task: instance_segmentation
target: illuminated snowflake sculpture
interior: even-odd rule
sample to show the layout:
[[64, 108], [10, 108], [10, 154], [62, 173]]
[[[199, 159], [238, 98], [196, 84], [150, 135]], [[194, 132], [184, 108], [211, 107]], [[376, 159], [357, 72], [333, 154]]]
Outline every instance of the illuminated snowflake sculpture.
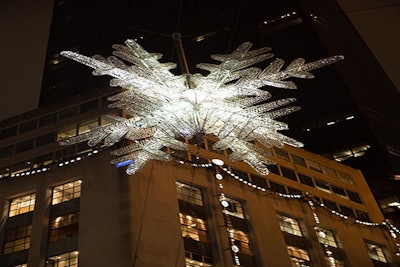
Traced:
[[[215, 135], [220, 140], [214, 144], [213, 149], [218, 150], [230, 148], [233, 152], [230, 156], [231, 161], [243, 161], [262, 174], [269, 174], [266, 164], [274, 164], [268, 158], [269, 152], [252, 142], [256, 140], [266, 147], [289, 145], [300, 148], [301, 143], [282, 134], [277, 131], [288, 129], [287, 125], [274, 119], [298, 110], [299, 106], [282, 107], [296, 100], [290, 98], [267, 102], [271, 96], [269, 92], [259, 89], [267, 85], [281, 88], [296, 89], [296, 85], [291, 81], [285, 81], [289, 77], [304, 78], [314, 78], [310, 71], [342, 60], [343, 56], [335, 56], [308, 63], [302, 58], [294, 59], [283, 71], [284, 60], [275, 58], [265, 69], [250, 66], [273, 57], [268, 47], [250, 50], [252, 44], [247, 42], [238, 47], [234, 52], [228, 55], [212, 55], [220, 64], [212, 64], [200, 63], [197, 67], [210, 72], [206, 77], [200, 74], [175, 76], [169, 71], [177, 66], [172, 63], [160, 63], [161, 54], [149, 53], [133, 40], [127, 40], [124, 45], [114, 45], [113, 56], [106, 58], [96, 55], [91, 58], [65, 50], [61, 54], [94, 69], [93, 75], [108, 75], [114, 77], [110, 82], [111, 86], [119, 86], [127, 90], [108, 98], [113, 102], [109, 107], [116, 107], [124, 110], [128, 118], [112, 116], [114, 123], [106, 126], [94, 128], [89, 132], [61, 141], [60, 145], [68, 145], [88, 141], [89, 146], [95, 146], [102, 143], [106, 146], [110, 146], [124, 138], [135, 142], [111, 152], [118, 157], [110, 162], [114, 164], [125, 162], [131, 162], [126, 170], [127, 174], [133, 174], [151, 159], [163, 161], [170, 159], [170, 155], [163, 151], [163, 147], [169, 147], [176, 150], [188, 150], [187, 144], [179, 140], [189, 139], [207, 134]], [[126, 64], [122, 60], [131, 64]]]

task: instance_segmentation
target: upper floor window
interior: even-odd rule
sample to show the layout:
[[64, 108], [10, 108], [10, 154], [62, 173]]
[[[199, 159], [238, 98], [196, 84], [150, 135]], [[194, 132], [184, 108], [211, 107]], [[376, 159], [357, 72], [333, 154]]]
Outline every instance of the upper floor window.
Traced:
[[29, 249], [30, 246], [30, 242], [32, 226], [30, 225], [25, 225], [18, 227], [14, 228], [6, 229], [5, 234], [5, 240], [3, 250], [3, 254], [6, 254], [18, 251]]
[[374, 260], [387, 263], [387, 260], [385, 256], [383, 251], [383, 247], [379, 245], [368, 242], [366, 242], [366, 245], [370, 258]]
[[77, 267], [78, 265], [78, 251], [74, 251], [72, 252], [66, 253], [59, 255], [53, 256], [46, 259], [46, 267]]
[[78, 180], [71, 182], [57, 186], [53, 188], [52, 201], [52, 205], [53, 205], [71, 200], [77, 198], [79, 198], [81, 194], [81, 185], [82, 181], [81, 180]]
[[201, 206], [203, 206], [203, 202], [202, 193], [200, 189], [195, 187], [190, 186], [183, 183], [177, 182], [176, 181], [176, 186], [178, 198], [179, 199], [183, 201], [195, 204]]
[[69, 237], [73, 237], [78, 235], [79, 220], [79, 216], [78, 212], [74, 212], [76, 213], [72, 213], [50, 218], [50, 223], [49, 242], [52, 242], [68, 238]]
[[29, 212], [34, 210], [35, 204], [35, 199], [36, 195], [37, 194], [33, 193], [32, 194], [26, 195], [12, 199], [10, 204], [9, 217], [12, 217], [21, 214]]
[[276, 156], [289, 161], [290, 160], [288, 152], [286, 152], [286, 151], [275, 147], [274, 149]]
[[180, 216], [180, 220], [182, 232], [182, 236], [185, 237], [190, 238], [197, 241], [208, 242], [208, 237], [206, 223], [204, 220], [188, 215], [180, 213], [179, 216]]
[[333, 258], [335, 257], [330, 256], [325, 258], [328, 264], [328, 266], [337, 267], [345, 267], [344, 261]]
[[294, 246], [287, 246], [287, 250], [289, 255], [292, 266], [293, 267], [300, 267], [298, 266], [305, 267], [310, 267], [311, 265], [310, 258], [308, 253], [307, 250], [302, 249]]
[[318, 239], [321, 244], [326, 245], [333, 247], [338, 247], [338, 245], [335, 239], [333, 232], [329, 230], [318, 227], [315, 229], [317, 234]]
[[226, 208], [226, 214], [243, 219], [244, 219], [244, 215], [241, 203], [238, 201], [233, 199], [227, 198], [226, 197], [226, 201], [227, 201], [229, 205]]
[[299, 225], [298, 220], [282, 215], [277, 214], [278, 217], [281, 231], [286, 232], [293, 235], [302, 236], [302, 233]]

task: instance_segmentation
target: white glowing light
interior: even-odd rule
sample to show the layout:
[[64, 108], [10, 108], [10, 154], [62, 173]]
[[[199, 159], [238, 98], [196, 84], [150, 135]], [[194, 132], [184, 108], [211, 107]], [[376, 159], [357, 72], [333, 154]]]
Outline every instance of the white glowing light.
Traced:
[[225, 200], [222, 200], [221, 203], [222, 206], [226, 208], [229, 206], [229, 202]]
[[301, 143], [278, 132], [289, 128], [286, 124], [274, 119], [299, 110], [296, 106], [282, 107], [296, 101], [292, 98], [268, 101], [272, 94], [261, 88], [268, 86], [290, 89], [296, 89], [295, 83], [286, 79], [293, 77], [300, 78], [314, 78], [310, 71], [342, 60], [343, 56], [335, 56], [307, 63], [301, 58], [295, 59], [283, 69], [284, 61], [277, 58], [264, 69], [249, 67], [273, 57], [268, 46], [250, 51], [252, 44], [247, 42], [238, 47], [233, 53], [212, 55], [213, 59], [219, 61], [219, 64], [200, 63], [196, 67], [211, 72], [205, 76], [197, 74], [174, 75], [169, 71], [177, 66], [172, 63], [160, 63], [161, 54], [149, 53], [133, 40], [127, 40], [124, 45], [114, 45], [113, 55], [107, 58], [97, 55], [91, 58], [69, 51], [62, 51], [62, 55], [93, 68], [93, 75], [108, 75], [114, 77], [110, 82], [110, 86], [118, 86], [127, 89], [109, 98], [113, 103], [109, 106], [123, 109], [129, 117], [110, 116], [112, 123], [60, 142], [61, 146], [87, 141], [89, 146], [95, 146], [101, 143], [106, 146], [110, 146], [124, 138], [135, 142], [111, 152], [118, 157], [111, 164], [132, 160], [126, 172], [131, 175], [152, 159], [163, 161], [168, 160], [172, 157], [161, 149], [165, 147], [186, 151], [189, 145], [179, 140], [196, 138], [206, 135], [214, 135], [220, 140], [213, 145], [213, 150], [231, 149], [230, 161], [243, 161], [262, 174], [269, 174], [266, 164], [273, 164], [268, 151], [253, 144], [256, 140], [266, 147], [290, 145], [301, 148]]
[[223, 161], [220, 159], [212, 159], [212, 163], [216, 164], [214, 165], [223, 166], [224, 165], [224, 161]]

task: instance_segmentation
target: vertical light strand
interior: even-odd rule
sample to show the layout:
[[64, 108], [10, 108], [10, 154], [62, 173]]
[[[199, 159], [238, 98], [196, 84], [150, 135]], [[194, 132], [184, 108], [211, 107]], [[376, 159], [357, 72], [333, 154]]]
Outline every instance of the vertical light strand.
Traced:
[[215, 166], [215, 178], [217, 186], [217, 191], [218, 199], [221, 205], [224, 218], [225, 225], [224, 225], [226, 230], [230, 246], [230, 249], [233, 257], [234, 265], [232, 266], [241, 266], [240, 259], [238, 254], [240, 250], [238, 246], [236, 245], [234, 237], [234, 229], [227, 210], [230, 204], [227, 199], [224, 193], [222, 180], [223, 182], [224, 176], [220, 172], [220, 168], [224, 165], [224, 161], [217, 159], [213, 159], [212, 161]]

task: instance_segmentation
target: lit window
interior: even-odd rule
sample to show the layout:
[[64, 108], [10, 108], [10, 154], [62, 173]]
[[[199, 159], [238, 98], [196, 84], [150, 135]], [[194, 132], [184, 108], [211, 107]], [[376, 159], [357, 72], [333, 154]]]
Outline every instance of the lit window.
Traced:
[[291, 234], [299, 236], [303, 236], [302, 235], [299, 224], [297, 220], [283, 215], [279, 215], [278, 213], [278, 217], [281, 231]]
[[92, 129], [98, 126], [99, 124], [98, 119], [94, 119], [96, 120], [91, 120], [91, 121], [80, 124], [78, 130], [78, 134], [82, 134], [88, 132]]
[[312, 265], [311, 264], [308, 252], [306, 250], [292, 246], [287, 246], [287, 250], [290, 258], [291, 264], [292, 262], [292, 267], [300, 267], [298, 266], [305, 267], [309, 267]]
[[384, 254], [383, 249], [380, 245], [374, 244], [367, 242], [366, 243], [367, 248], [370, 258], [377, 261], [384, 262], [385, 262], [386, 264], [387, 260]]
[[25, 263], [23, 264], [12, 266], [15, 267], [27, 267], [27, 264]]
[[3, 254], [6, 254], [18, 251], [29, 249], [30, 245], [30, 241], [31, 233], [32, 228], [31, 225], [25, 225], [18, 227], [14, 228], [6, 229], [5, 235], [5, 239], [3, 251]]
[[242, 207], [240, 202], [233, 199], [228, 198], [224, 199], [227, 201], [229, 205], [226, 208], [226, 214], [243, 219], [244, 219], [244, 216]]
[[185, 183], [176, 182], [177, 193], [178, 195], [178, 199], [187, 202], [201, 206], [203, 206], [203, 201], [201, 191], [200, 189], [184, 184]]
[[71, 252], [55, 256], [46, 259], [46, 267], [77, 267], [78, 265], [78, 251], [75, 251]]
[[180, 211], [179, 216], [181, 227], [185, 252], [185, 256], [186, 266], [190, 267], [203, 266], [211, 266], [212, 262], [211, 244], [208, 229], [201, 189], [178, 182], [176, 182], [176, 186], [179, 202], [179, 207]]
[[12, 199], [10, 204], [9, 217], [12, 217], [21, 214], [29, 212], [34, 210], [35, 204], [35, 199], [36, 195], [37, 194], [33, 193], [31, 194]]
[[338, 246], [338, 245], [335, 239], [333, 232], [329, 230], [317, 227], [315, 230], [316, 230], [317, 235], [318, 239], [321, 244], [337, 248]]
[[79, 198], [81, 194], [81, 185], [82, 181], [78, 180], [57, 186], [53, 188], [52, 203], [52, 205], [72, 200], [73, 199]]
[[205, 221], [199, 218], [193, 217], [192, 216], [180, 213], [179, 216], [180, 216], [180, 220], [182, 232], [182, 236], [185, 237], [193, 239], [197, 241], [208, 242], [207, 229]]
[[333, 267], [345, 267], [345, 265], [343, 261], [341, 260], [335, 259], [334, 257], [330, 256], [325, 258], [327, 262], [328, 266]]
[[73, 125], [61, 130], [57, 133], [57, 141], [58, 141], [73, 137], [74, 136], [76, 136], [77, 132], [76, 125]]
[[249, 255], [254, 255], [251, 245], [249, 234], [241, 230], [233, 229], [232, 228], [233, 233], [233, 237], [235, 240], [235, 246], [236, 244], [239, 248], [239, 251], [244, 254]]
[[52, 242], [64, 239], [71, 237], [75, 237], [78, 235], [79, 219], [79, 215], [76, 211], [76, 213], [72, 213], [50, 218], [50, 225], [49, 242]]
[[187, 258], [185, 259], [186, 263], [185, 267], [211, 267], [212, 265], [205, 263], [201, 261], [194, 260], [192, 259]]

